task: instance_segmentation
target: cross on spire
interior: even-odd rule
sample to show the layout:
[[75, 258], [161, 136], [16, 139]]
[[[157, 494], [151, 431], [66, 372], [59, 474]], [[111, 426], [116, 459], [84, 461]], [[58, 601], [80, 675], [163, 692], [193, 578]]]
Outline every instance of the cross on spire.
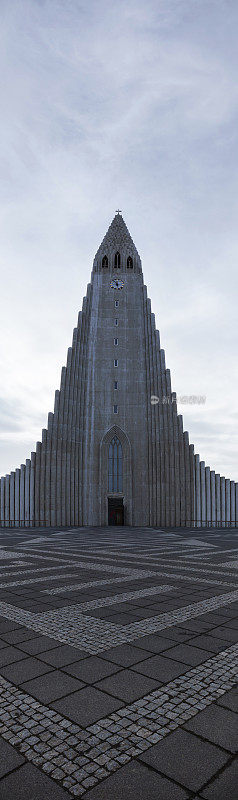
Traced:
[[119, 209], [118, 210], [117, 209], [115, 213], [117, 214], [120, 214], [121, 212], [121, 210]]

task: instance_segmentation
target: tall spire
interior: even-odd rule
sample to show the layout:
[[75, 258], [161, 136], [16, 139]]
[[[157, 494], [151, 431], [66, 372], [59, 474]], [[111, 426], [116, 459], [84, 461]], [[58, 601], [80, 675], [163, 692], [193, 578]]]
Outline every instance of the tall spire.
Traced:
[[102, 258], [106, 255], [108, 258], [109, 266], [113, 264], [114, 257], [116, 252], [120, 253], [122, 260], [125, 260], [128, 256], [132, 256], [136, 271], [141, 271], [141, 262], [140, 257], [131, 236], [120, 211], [121, 210], [117, 210], [106, 234], [95, 256], [94, 263], [94, 269], [96, 270], [100, 269]]

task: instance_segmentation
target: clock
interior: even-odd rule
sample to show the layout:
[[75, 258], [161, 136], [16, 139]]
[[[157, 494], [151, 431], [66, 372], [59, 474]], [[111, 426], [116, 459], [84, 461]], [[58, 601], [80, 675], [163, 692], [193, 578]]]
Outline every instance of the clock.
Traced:
[[116, 279], [116, 278], [112, 280], [110, 284], [110, 287], [114, 289], [122, 289], [124, 286], [124, 282], [120, 279]]

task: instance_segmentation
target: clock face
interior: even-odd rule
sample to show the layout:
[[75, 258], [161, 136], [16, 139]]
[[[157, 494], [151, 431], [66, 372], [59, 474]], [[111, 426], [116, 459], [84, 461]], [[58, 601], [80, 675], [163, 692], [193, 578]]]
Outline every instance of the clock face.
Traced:
[[116, 279], [116, 278], [112, 280], [110, 284], [110, 287], [114, 289], [122, 289], [124, 285], [124, 282], [120, 279]]

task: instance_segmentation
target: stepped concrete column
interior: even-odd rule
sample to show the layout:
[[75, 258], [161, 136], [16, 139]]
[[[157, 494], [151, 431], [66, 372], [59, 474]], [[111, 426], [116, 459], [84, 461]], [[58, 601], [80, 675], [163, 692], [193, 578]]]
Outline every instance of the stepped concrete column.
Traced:
[[216, 524], [216, 500], [215, 479], [215, 471], [211, 471], [210, 473], [211, 487], [211, 520], [212, 526], [213, 528]]
[[9, 527], [10, 517], [10, 475], [6, 475], [5, 480], [5, 526]]
[[25, 464], [21, 464], [20, 471], [20, 527], [24, 527], [25, 523]]
[[31, 463], [30, 459], [26, 459], [25, 476], [25, 523], [26, 527], [29, 527], [30, 521], [30, 473]]
[[206, 494], [206, 518], [207, 526], [210, 527], [211, 523], [211, 501], [210, 480], [210, 467], [206, 467], [205, 470], [205, 474]]
[[205, 473], [205, 462], [201, 460], [200, 464], [200, 468], [201, 490], [201, 522], [203, 527], [207, 526], [206, 525], [206, 494]]
[[2, 477], [0, 481], [0, 489], [1, 513], [1, 527], [4, 527], [5, 521], [5, 477]]
[[215, 482], [216, 502], [216, 522], [218, 527], [222, 526], [221, 525], [221, 490], [220, 492], [221, 481], [220, 474], [215, 474]]
[[31, 455], [30, 477], [30, 527], [33, 527], [35, 524], [35, 464], [36, 456], [35, 452], [32, 452]]
[[226, 514], [225, 518], [226, 520], [226, 524], [230, 525], [230, 479], [226, 479], [225, 482], [225, 508]]
[[235, 527], [235, 483], [236, 482], [232, 481], [230, 483], [230, 513], [231, 527]]
[[40, 525], [40, 479], [41, 457], [41, 442], [37, 442], [36, 445], [35, 471], [35, 524], [38, 528]]
[[12, 527], [14, 526], [15, 518], [15, 473], [13, 470], [10, 475], [10, 526]]
[[226, 526], [226, 514], [225, 495], [225, 478], [223, 475], [220, 480], [221, 501], [221, 526], [224, 527]]
[[15, 517], [15, 525], [20, 528], [20, 470], [18, 467], [15, 472], [15, 509], [14, 513]]
[[235, 488], [235, 504], [236, 514], [235, 518], [236, 522], [236, 525], [238, 525], [238, 484], [236, 481]]
[[198, 454], [195, 454], [195, 458], [194, 456], [195, 462], [195, 513], [196, 527], [201, 527], [201, 491], [200, 468], [200, 459]]

